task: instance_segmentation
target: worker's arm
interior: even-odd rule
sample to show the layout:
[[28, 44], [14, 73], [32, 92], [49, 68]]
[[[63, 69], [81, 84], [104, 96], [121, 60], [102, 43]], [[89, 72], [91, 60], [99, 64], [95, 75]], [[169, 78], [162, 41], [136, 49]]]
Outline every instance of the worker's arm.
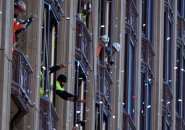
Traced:
[[72, 94], [65, 91], [56, 90], [56, 94], [62, 98], [63, 99], [69, 101], [77, 102], [86, 103], [86, 102], [87, 101], [83, 100], [78, 99], [78, 97]]
[[34, 18], [35, 17], [30, 17], [30, 18], [24, 21], [25, 20], [19, 19], [18, 22], [21, 26], [22, 24], [22, 28], [16, 30], [15, 34], [16, 32], [16, 36], [17, 35], [26, 30], [31, 23], [33, 22]]
[[65, 68], [65, 65], [63, 64], [59, 64], [61, 65], [56, 65], [49, 67], [49, 72], [50, 74], [55, 72], [63, 68]]

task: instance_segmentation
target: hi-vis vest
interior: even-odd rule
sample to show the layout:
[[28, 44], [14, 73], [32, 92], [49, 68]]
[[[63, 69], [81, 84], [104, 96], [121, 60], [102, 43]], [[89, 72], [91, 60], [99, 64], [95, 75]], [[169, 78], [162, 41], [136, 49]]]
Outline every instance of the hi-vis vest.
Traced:
[[[62, 87], [61, 86], [59, 82], [60, 81], [56, 81], [56, 90], [64, 91], [64, 88]], [[44, 96], [44, 86], [42, 86], [44, 85], [40, 86], [40, 96]], [[40, 80], [44, 79], [43, 78], [43, 75], [41, 71], [40, 73]]]
[[64, 91], [64, 88], [62, 87], [61, 86], [59, 82], [60, 81], [56, 81], [56, 90]]
[[[42, 86], [44, 85], [40, 86], [40, 96], [44, 96], [44, 86]], [[40, 70], [40, 82], [43, 78], [44, 77], [42, 72]]]

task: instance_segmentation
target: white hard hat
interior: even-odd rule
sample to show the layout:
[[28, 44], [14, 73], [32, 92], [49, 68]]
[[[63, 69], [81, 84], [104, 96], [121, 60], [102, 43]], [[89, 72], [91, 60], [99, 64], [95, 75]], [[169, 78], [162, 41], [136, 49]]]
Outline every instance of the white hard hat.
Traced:
[[109, 41], [109, 37], [106, 35], [104, 35], [100, 37], [103, 42], [108, 43]]
[[113, 46], [118, 53], [120, 50], [120, 44], [115, 42], [114, 41]]

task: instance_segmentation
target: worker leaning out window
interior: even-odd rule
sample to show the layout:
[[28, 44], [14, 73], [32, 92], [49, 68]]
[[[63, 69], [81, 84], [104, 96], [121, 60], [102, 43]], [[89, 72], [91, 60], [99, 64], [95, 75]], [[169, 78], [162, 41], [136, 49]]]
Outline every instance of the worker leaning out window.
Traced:
[[56, 84], [56, 94], [62, 98], [62, 99], [75, 102], [80, 102], [84, 103], [85, 101], [86, 100], [82, 100], [78, 99], [78, 97], [66, 91], [65, 91], [64, 87], [66, 82], [67, 82], [67, 77], [65, 75], [61, 74], [60, 74], [57, 79]]
[[111, 53], [111, 49], [108, 47], [105, 48], [105, 65], [108, 67], [106, 68], [110, 68], [114, 63], [114, 61], [107, 58], [114, 55], [115, 55], [115, 53], [120, 51], [120, 44], [115, 42], [116, 43], [113, 43], [112, 47], [112, 51]]
[[21, 32], [25, 31], [32, 22], [34, 19], [34, 17], [32, 16], [26, 20], [21, 19], [20, 20], [19, 15], [25, 13], [26, 11], [26, 3], [25, 5], [24, 1], [20, 0], [14, 3], [14, 15], [13, 30], [13, 43], [14, 47], [17, 47], [17, 42], [18, 36]]
[[[44, 72], [45, 74], [47, 70], [45, 66], [43, 66], [41, 67], [40, 76], [40, 82], [41, 80], [40, 87], [40, 96], [44, 96], [46, 94], [44, 90], [44, 84], [42, 84], [42, 80], [44, 80], [44, 75], [45, 77]], [[47, 73], [51, 74], [57, 71], [66, 67], [64, 64], [58, 64], [60, 65], [56, 65], [49, 67], [49, 71], [48, 69], [49, 72]]]
[[[65, 75], [61, 74], [60, 74], [57, 79], [56, 84], [55, 86], [54, 86], [56, 90], [56, 94], [63, 99], [69, 101], [77, 102], [81, 102], [84, 103], [85, 101], [86, 100], [82, 100], [78, 99], [78, 97], [66, 91], [65, 91], [64, 87], [66, 82], [67, 82], [67, 77]], [[49, 74], [53, 73], [60, 69], [65, 68], [65, 65], [62, 64], [60, 65], [53, 66], [49, 68]], [[44, 86], [41, 85], [40, 90], [40, 96], [44, 96], [45, 95], [44, 90]], [[44, 74], [43, 76], [42, 71], [40, 75], [42, 81]]]
[[101, 57], [100, 55], [103, 47], [105, 47], [105, 51], [104, 62], [106, 67], [109, 68], [114, 64], [114, 61], [109, 59], [109, 58], [115, 54], [115, 53], [120, 51], [120, 44], [116, 42], [113, 43], [112, 47], [108, 46], [109, 41], [109, 37], [106, 35], [102, 35], [104, 36], [101, 36], [98, 42], [97, 54], [98, 60], [100, 60], [101, 63]]

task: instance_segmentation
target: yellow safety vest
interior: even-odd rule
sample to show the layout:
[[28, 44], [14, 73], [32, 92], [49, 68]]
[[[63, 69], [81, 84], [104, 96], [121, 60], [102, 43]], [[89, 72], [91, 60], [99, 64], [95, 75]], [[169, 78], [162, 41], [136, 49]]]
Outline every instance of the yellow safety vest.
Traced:
[[[60, 81], [56, 81], [56, 90], [64, 91], [64, 88], [62, 87], [61, 86], [59, 82]], [[40, 86], [40, 96], [44, 96], [44, 86]], [[42, 78], [44, 77], [42, 72], [40, 72], [40, 80], [44, 79]]]
[[[44, 86], [42, 86], [44, 85], [40, 86], [40, 96], [44, 96]], [[42, 72], [40, 70], [40, 82], [43, 78], [44, 77]]]
[[64, 91], [64, 88], [62, 87], [61, 86], [59, 82], [60, 81], [56, 81], [56, 90]]

